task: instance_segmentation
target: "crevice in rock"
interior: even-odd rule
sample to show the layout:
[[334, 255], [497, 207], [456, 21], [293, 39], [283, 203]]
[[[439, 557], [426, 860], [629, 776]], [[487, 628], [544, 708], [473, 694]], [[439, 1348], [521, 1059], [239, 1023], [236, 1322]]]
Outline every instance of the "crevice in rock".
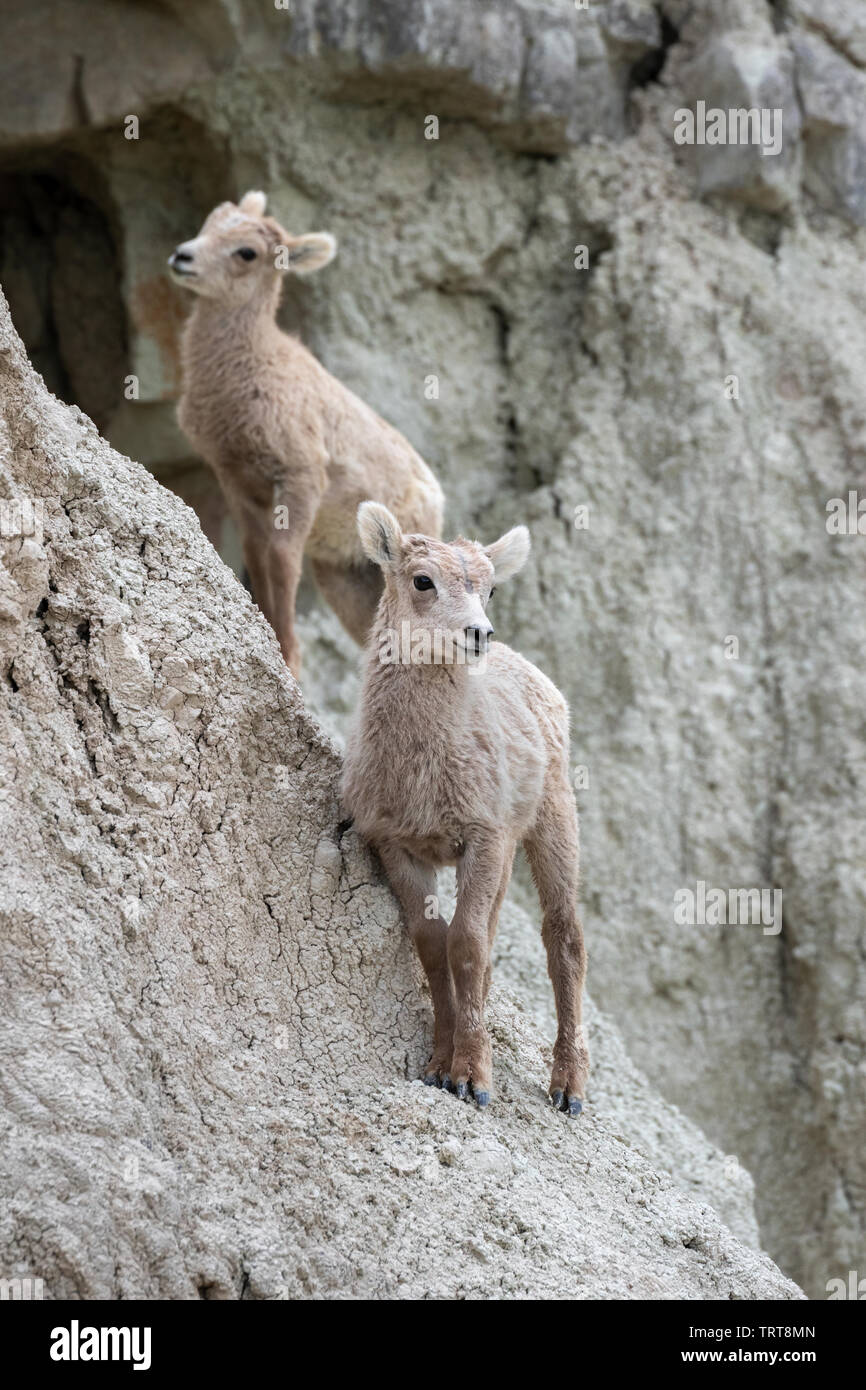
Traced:
[[91, 117], [85, 92], [84, 75], [85, 58], [83, 54], [77, 52], [74, 56], [74, 67], [71, 91], [72, 101], [79, 123], [85, 127], [91, 124]]
[[[504, 394], [503, 399], [503, 449], [507, 476], [514, 478], [520, 465], [521, 432], [513, 402]], [[500, 304], [490, 301], [489, 307], [494, 319], [498, 355], [504, 378], [507, 382], [511, 370], [510, 347], [511, 323], [505, 310]]]
[[600, 364], [600, 360], [597, 354], [585, 337], [580, 337], [580, 347], [591, 363], [593, 367], [597, 368]]
[[110, 704], [108, 697], [104, 691], [100, 690], [91, 677], [88, 681], [88, 689], [93, 699], [97, 704], [101, 711], [105, 728], [108, 734], [115, 734], [120, 732], [120, 726]]
[[128, 349], [119, 257], [110, 219], [92, 196], [81, 191], [90, 179], [87, 171], [71, 162], [67, 153], [46, 153], [24, 169], [14, 162], [0, 169], [0, 278], [14, 321], [33, 362], [55, 395], [79, 406], [103, 430], [122, 397]]
[[660, 13], [661, 43], [642, 56], [630, 69], [627, 82], [627, 91], [641, 89], [660, 81], [670, 50], [680, 39], [679, 31], [665, 13]]
[[768, 5], [770, 12], [770, 19], [775, 33], [783, 32], [787, 28], [789, 17], [788, 0], [768, 0]]
[[[754, 246], [773, 260], [777, 260], [785, 230], [790, 224], [790, 217], [783, 209], [777, 214], [754, 208], [744, 208], [738, 220], [738, 229], [744, 238]], [[716, 200], [708, 198], [709, 203]]]

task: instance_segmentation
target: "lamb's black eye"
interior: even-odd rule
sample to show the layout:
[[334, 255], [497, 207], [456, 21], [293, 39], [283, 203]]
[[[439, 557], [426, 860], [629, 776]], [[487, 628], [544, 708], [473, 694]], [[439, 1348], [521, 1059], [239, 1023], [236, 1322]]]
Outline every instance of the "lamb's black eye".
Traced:
[[427, 575], [419, 574], [414, 577], [414, 585], [417, 590], [422, 591], [433, 589], [435, 587], [433, 582]]
[[247, 247], [242, 247], [237, 250], [236, 253], [239, 257], [248, 262], [252, 261], [257, 257], [257, 253], [253, 248]]
[[488, 597], [488, 601], [492, 598], [496, 591], [496, 586], [494, 585], [491, 589]]

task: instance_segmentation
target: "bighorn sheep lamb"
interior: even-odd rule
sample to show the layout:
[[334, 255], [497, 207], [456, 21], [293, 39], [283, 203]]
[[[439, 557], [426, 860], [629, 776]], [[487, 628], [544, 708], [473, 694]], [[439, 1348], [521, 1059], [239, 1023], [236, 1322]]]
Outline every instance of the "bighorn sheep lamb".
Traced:
[[407, 440], [329, 373], [298, 340], [283, 333], [275, 322], [285, 272], [308, 274], [330, 263], [337, 247], [329, 233], [290, 236], [273, 217], [265, 216], [266, 196], [249, 191], [237, 205], [227, 201], [211, 211], [197, 237], [178, 246], [169, 259], [173, 278], [198, 296], [182, 339], [183, 391], [177, 416], [192, 444], [216, 473], [241, 534], [245, 562], [257, 602], [275, 630], [285, 659], [297, 676], [301, 656], [294, 626], [295, 599], [305, 548], [318, 586], [354, 640], [365, 643], [382, 588], [380, 572], [366, 560], [358, 543], [355, 519], [358, 504], [369, 497], [387, 504], [405, 525], [440, 534], [443, 497], [437, 480]]
[[[403, 533], [397, 520], [384, 506], [368, 501], [359, 508], [358, 527], [364, 552], [384, 573], [384, 591], [368, 643], [360, 705], [346, 755], [342, 791], [344, 807], [362, 838], [375, 847], [400, 903], [430, 985], [434, 1009], [434, 1049], [423, 1080], [467, 1096], [470, 1086], [480, 1108], [489, 1102], [492, 1074], [491, 1044], [482, 1019], [490, 982], [492, 944], [518, 841], [524, 845], [543, 907], [542, 933], [559, 1018], [549, 1094], [556, 1108], [580, 1113], [590, 1058], [582, 1034], [582, 995], [586, 957], [577, 907], [579, 849], [577, 811], [569, 779], [568, 707], [549, 678], [509, 647], [489, 640], [493, 630], [485, 612], [496, 580], [505, 580], [521, 569], [530, 551], [527, 528], [517, 527], [486, 548], [462, 538], [449, 545], [425, 535]], [[442, 920], [436, 895], [436, 869], [456, 864], [458, 897], [452, 922]]]

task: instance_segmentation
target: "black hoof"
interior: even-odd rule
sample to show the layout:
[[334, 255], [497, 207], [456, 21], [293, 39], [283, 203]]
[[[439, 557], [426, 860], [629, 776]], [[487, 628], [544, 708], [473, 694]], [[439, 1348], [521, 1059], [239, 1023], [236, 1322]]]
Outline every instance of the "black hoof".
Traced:
[[439, 1087], [440, 1085], [440, 1079], [437, 1072], [432, 1072], [425, 1075], [423, 1079], [423, 1085]]
[[558, 1089], [550, 1093], [550, 1100], [554, 1109], [559, 1110], [564, 1109], [564, 1101], [565, 1099], [563, 1091]]
[[450, 1075], [446, 1073], [442, 1076], [441, 1083], [442, 1089], [449, 1092], [452, 1091], [453, 1087]]
[[581, 1114], [583, 1107], [583, 1101], [576, 1097], [570, 1097], [568, 1103], [568, 1114], [571, 1116], [576, 1116]]
[[488, 1091], [482, 1090], [475, 1092], [475, 1100], [479, 1109], [485, 1108], [489, 1103], [490, 1096]]
[[461, 1100], [465, 1099], [468, 1093], [468, 1085], [465, 1081], [457, 1084], [456, 1089], [456, 1097]]

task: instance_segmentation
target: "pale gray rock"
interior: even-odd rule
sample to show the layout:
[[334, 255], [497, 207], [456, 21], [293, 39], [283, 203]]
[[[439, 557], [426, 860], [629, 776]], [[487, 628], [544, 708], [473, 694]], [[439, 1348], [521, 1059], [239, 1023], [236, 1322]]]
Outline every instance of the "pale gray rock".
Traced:
[[[796, 97], [804, 50], [840, 60], [836, 120], [858, 83], [858, 5], [665, 0], [657, 46], [651, 5], [497, 4], [484, 46], [463, 4], [395, 8], [296, 4], [296, 19], [260, 5], [123, 7], [129, 34], [115, 49], [105, 6], [80, 0], [86, 25], [85, 108], [72, 100], [66, 27], [35, 49], [23, 9], [0, 54], [0, 128], [11, 152], [3, 177], [3, 268], [16, 321], [58, 392], [79, 344], [81, 305], [57, 266], [50, 216], [22, 223], [22, 168], [48, 174], [88, 207], [89, 246], [108, 228], [118, 269], [113, 282], [90, 261], [88, 296], [121, 327], [126, 356], [108, 333], [88, 335], [87, 380], [97, 385], [107, 433], [195, 504], [207, 533], [234, 564], [238, 553], [212, 487], [173, 422], [183, 302], [165, 281], [164, 258], [218, 200], [263, 185], [278, 216], [295, 231], [329, 227], [341, 241], [333, 267], [288, 292], [283, 317], [342, 379], [403, 430], [437, 471], [448, 493], [448, 529], [488, 539], [519, 521], [530, 525], [535, 551], [527, 571], [495, 597], [497, 630], [555, 678], [571, 702], [583, 832], [583, 901], [593, 998], [649, 1081], [713, 1147], [693, 1162], [696, 1193], [748, 1237], [748, 1201], [726, 1203], [725, 1171], [753, 1174], [762, 1245], [814, 1296], [864, 1262], [864, 1173], [863, 758], [864, 540], [826, 533], [826, 503], [864, 485], [866, 309], [860, 166], [822, 155], [817, 137], [850, 151], [862, 122], [832, 127], [821, 68]], [[744, 39], [718, 103], [738, 105], [769, 70], [804, 108], [798, 160], [778, 190], [744, 182], [700, 196], [694, 168], [672, 143], [673, 112], [694, 97], [686, 70], [732, 34]], [[130, 621], [107, 610], [92, 644], [101, 679], [129, 691], [130, 709], [80, 707], [97, 732], [112, 718], [142, 721], [150, 697], [187, 719], [201, 697], [144, 645], [151, 673], [124, 644]], [[338, 737], [356, 697], [356, 655], [310, 588], [302, 596], [305, 702]], [[673, 893], [697, 884], [783, 890], [783, 931], [679, 926], [673, 921]], [[538, 957], [536, 906], [519, 875], [503, 922], [498, 975], [549, 1032], [546, 980], [528, 965]], [[603, 1121], [683, 1185], [661, 1140], [678, 1129], [660, 1100], [641, 1108], [636, 1080]], [[148, 816], [177, 794], [137, 749], [127, 776]], [[16, 558], [19, 588], [40, 603], [43, 558], [31, 551]], [[146, 548], [173, 589], [194, 581], [155, 539]], [[176, 67], [153, 68], [168, 17], [181, 29]], [[548, 112], [533, 116], [548, 84], [525, 74], [534, 45], [552, 73]], [[250, 607], [240, 626], [212, 628], [212, 649], [249, 642]], [[572, 47], [548, 45], [568, 25], [578, 52], [571, 110], [564, 103]], [[140, 482], [100, 531], [137, 516]], [[127, 142], [121, 128], [134, 89], [142, 138]], [[151, 883], [162, 855], [144, 838], [140, 871]], [[70, 638], [60, 665], [87, 686]], [[223, 738], [250, 725], [230, 701]], [[594, 1048], [598, 1086], [616, 1044]], [[439, 141], [424, 139], [429, 113], [442, 116]], [[126, 372], [137, 374], [139, 398], [123, 398]], [[134, 934], [136, 908], [126, 906], [119, 929]], [[575, 507], [588, 507], [588, 530], [575, 529]], [[575, 269], [575, 248], [586, 246], [589, 269]], [[300, 842], [312, 866], [320, 836]], [[225, 601], [208, 593], [201, 622]], [[19, 610], [4, 578], [3, 612]], [[762, 54], [755, 78], [743, 55]], [[397, 1049], [408, 1056], [414, 1024]]]
[[191, 511], [136, 464], [112, 452], [84, 416], [51, 398], [29, 366], [0, 298], [0, 489], [4, 498], [39, 497], [44, 509], [41, 535], [5, 537], [0, 548], [0, 846], [2, 1104], [0, 1108], [0, 1263], [4, 1276], [40, 1278], [52, 1298], [798, 1298], [799, 1289], [637, 1151], [599, 1112], [574, 1125], [545, 1103], [546, 1056], [537, 1030], [508, 993], [496, 992], [490, 1012], [497, 1051], [497, 1100], [484, 1115], [413, 1079], [429, 1042], [429, 1009], [393, 899], [353, 834], [339, 830], [336, 753], [306, 712], [269, 629], [205, 540]]
[[[711, 40], [684, 69], [686, 105], [696, 110], [699, 101], [707, 112], [724, 111], [725, 121], [722, 143], [710, 143], [711, 129], [705, 129], [706, 142], [686, 147], [694, 164], [700, 194], [727, 194], [764, 209], [779, 210], [795, 200], [799, 184], [800, 158], [799, 142], [801, 119], [794, 82], [794, 61], [788, 46], [781, 40], [756, 38], [751, 30], [734, 31]], [[743, 116], [736, 127], [730, 112], [757, 113], [747, 121]]]
[[786, 21], [796, 30], [803, 29], [824, 36], [830, 44], [853, 63], [861, 67], [866, 66], [866, 14], [860, 0], [787, 0], [785, 7]]
[[792, 43], [797, 65], [797, 85], [803, 112], [806, 159], [806, 187], [824, 207], [843, 214], [861, 226], [866, 220], [866, 74], [841, 57], [821, 38], [812, 34], [793, 37]]

